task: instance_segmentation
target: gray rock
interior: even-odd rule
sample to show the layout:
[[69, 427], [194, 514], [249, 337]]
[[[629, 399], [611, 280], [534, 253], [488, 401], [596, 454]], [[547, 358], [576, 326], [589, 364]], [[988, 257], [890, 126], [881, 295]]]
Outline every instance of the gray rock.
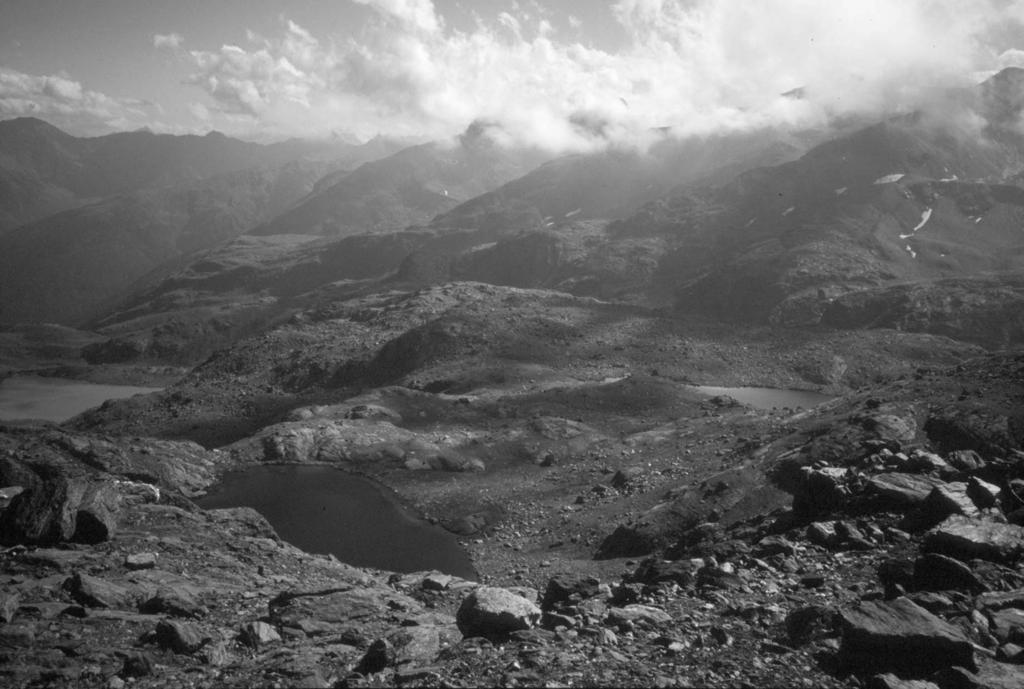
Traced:
[[115, 531], [120, 502], [120, 497], [115, 484], [110, 481], [88, 481], [84, 479], [52, 476], [39, 481], [13, 498], [7, 508], [0, 515], [0, 541], [7, 544], [50, 545], [71, 541], [86, 543], [98, 543], [109, 539]]
[[912, 680], [902, 679], [896, 675], [891, 673], [886, 673], [873, 676], [867, 683], [867, 689], [939, 689], [938, 685], [930, 681], [924, 680]]
[[164, 614], [182, 618], [195, 618], [202, 617], [206, 611], [202, 604], [185, 588], [176, 589], [166, 588], [158, 590], [156, 594], [145, 600], [139, 607], [139, 611], [146, 614]]
[[607, 615], [607, 621], [612, 624], [620, 624], [628, 622], [636, 623], [641, 622], [652, 624], [665, 624], [672, 621], [671, 615], [658, 608], [639, 604], [634, 604], [621, 607], [614, 607], [609, 609]]
[[991, 633], [1001, 644], [1010, 643], [1024, 644], [1024, 610], [1013, 608], [1006, 608], [989, 614], [990, 628]]
[[179, 654], [192, 654], [199, 650], [208, 640], [195, 624], [171, 620], [163, 620], [157, 624], [155, 631], [157, 642], [160, 646]]
[[364, 675], [377, 673], [382, 671], [395, 663], [395, 653], [393, 648], [387, 640], [383, 639], [378, 639], [371, 644], [356, 668], [356, 671]]
[[789, 613], [785, 620], [785, 626], [790, 642], [797, 647], [804, 645], [815, 639], [827, 637], [833, 635], [838, 623], [838, 614], [834, 609], [817, 605], [798, 608]]
[[20, 603], [20, 596], [16, 593], [6, 593], [0, 592], [0, 622], [7, 624], [12, 622], [18, 610]]
[[978, 597], [976, 601], [977, 607], [983, 610], [999, 610], [1010, 607], [1024, 609], [1024, 589], [1018, 589], [1010, 591], [985, 593]]
[[528, 629], [534, 626], [541, 616], [541, 610], [531, 601], [504, 589], [492, 587], [480, 587], [471, 593], [461, 604], [456, 615], [456, 621], [460, 631], [467, 637], [482, 636], [490, 638], [503, 636], [515, 631]]
[[441, 638], [438, 628], [433, 626], [415, 626], [401, 629], [389, 635], [387, 639], [394, 650], [394, 663], [399, 666], [410, 664], [419, 665], [425, 665], [434, 662], [441, 649]]
[[1000, 487], [982, 480], [976, 477], [971, 477], [968, 482], [967, 487], [967, 493], [978, 508], [985, 509], [998, 506], [1001, 500], [1002, 492]]
[[978, 470], [984, 467], [985, 463], [977, 452], [970, 450], [960, 450], [951, 452], [947, 456], [947, 462], [953, 467], [959, 471], [966, 473], [970, 473]]
[[99, 578], [77, 572], [64, 582], [64, 587], [75, 601], [84, 606], [94, 608], [127, 609], [132, 606], [132, 593], [130, 589]]
[[928, 533], [923, 545], [925, 552], [935, 552], [966, 561], [975, 558], [1006, 564], [1015, 564], [1024, 553], [1024, 527], [972, 519], [958, 515], [950, 517]]
[[0, 542], [5, 544], [48, 545], [69, 541], [75, 533], [77, 509], [87, 487], [85, 482], [80, 480], [70, 480], [64, 477], [53, 477], [39, 482], [13, 498], [9, 506], [0, 516]]
[[806, 538], [812, 543], [827, 548], [832, 548], [837, 546], [840, 540], [833, 522], [814, 522], [807, 527], [805, 534]]
[[115, 535], [121, 503], [120, 493], [112, 481], [89, 483], [77, 507], [74, 532], [71, 539], [75, 542], [93, 544], [109, 540]]
[[411, 616], [422, 610], [422, 606], [413, 599], [389, 589], [368, 587], [311, 592], [288, 592], [280, 594], [269, 603], [271, 621], [282, 630], [289, 628], [302, 630], [311, 635], [331, 634], [345, 631], [359, 624], [367, 618], [383, 617], [391, 610], [403, 610]]
[[858, 670], [893, 671], [912, 678], [925, 676], [931, 672], [952, 666], [975, 668], [974, 647], [964, 633], [905, 598], [899, 598], [889, 602], [863, 602], [860, 607], [842, 613], [842, 641], [840, 651], [840, 663], [847, 668]]
[[280, 635], [274, 627], [267, 623], [262, 621], [250, 621], [242, 626], [239, 637], [243, 644], [255, 649], [275, 643], [282, 640]]
[[868, 479], [866, 487], [867, 491], [877, 496], [890, 506], [897, 509], [906, 509], [921, 506], [934, 488], [945, 484], [942, 480], [931, 476], [917, 475], [893, 472], [880, 474]]
[[949, 464], [939, 456], [933, 453], [917, 449], [912, 452], [907, 461], [903, 464], [905, 468], [910, 471], [925, 473], [947, 471], [951, 468]]
[[951, 557], [935, 553], [927, 553], [916, 560], [914, 566], [913, 583], [914, 589], [931, 591], [964, 590], [974, 593], [980, 593], [987, 590], [987, 586], [976, 576], [968, 565]]
[[962, 482], [952, 482], [944, 485], [936, 486], [928, 495], [922, 506], [922, 510], [926, 520], [933, 524], [937, 523], [954, 514], [964, 515], [970, 517], [977, 517], [980, 513], [974, 502], [968, 495], [967, 484]]
[[848, 480], [848, 471], [842, 468], [834, 467], [827, 467], [816, 469], [809, 467], [802, 467], [802, 481], [794, 493], [793, 506], [796, 511], [807, 514], [825, 513], [840, 510], [846, 503], [850, 495], [850, 491], [846, 484]]
[[453, 576], [435, 572], [426, 576], [422, 581], [421, 586], [424, 590], [435, 591], [443, 591], [447, 589], [453, 580]]
[[136, 570], [151, 569], [155, 567], [156, 563], [156, 555], [153, 553], [136, 553], [128, 554], [125, 559], [125, 567], [130, 570]]

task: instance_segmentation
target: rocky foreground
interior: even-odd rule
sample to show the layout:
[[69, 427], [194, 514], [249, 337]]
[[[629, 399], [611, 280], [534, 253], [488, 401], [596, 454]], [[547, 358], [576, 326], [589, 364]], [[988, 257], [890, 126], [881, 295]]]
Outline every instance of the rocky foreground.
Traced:
[[[1024, 427], [1024, 357], [992, 356], [951, 369], [924, 371], [775, 423], [759, 441], [710, 453], [721, 463], [682, 485], [663, 457], [607, 474], [583, 472], [587, 494], [509, 503], [504, 518], [467, 542], [485, 581], [471, 582], [436, 573], [397, 574], [352, 568], [331, 557], [307, 554], [281, 541], [262, 517], [248, 509], [202, 511], [190, 502], [238, 460], [238, 452], [207, 450], [191, 442], [102, 436], [53, 428], [4, 427], [0, 435], [1, 537], [7, 546], [0, 556], [0, 673], [6, 686], [643, 686], [1018, 687], [1024, 685]], [[704, 407], [707, 422], [750, 424], [760, 418], [720, 400]], [[574, 536], [588, 513], [604, 537], [591, 544]], [[561, 456], [537, 474], [566, 468]]]

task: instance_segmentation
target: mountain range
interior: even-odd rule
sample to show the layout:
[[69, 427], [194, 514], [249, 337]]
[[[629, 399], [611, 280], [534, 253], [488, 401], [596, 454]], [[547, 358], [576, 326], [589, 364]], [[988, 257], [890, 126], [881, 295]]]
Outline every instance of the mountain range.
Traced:
[[[1024, 71], [1011, 68], [972, 88], [948, 91], [915, 112], [800, 131], [764, 129], [686, 138], [659, 129], [651, 146], [562, 155], [499, 147], [479, 122], [451, 141], [253, 144], [222, 137], [165, 137], [142, 132], [79, 140], [34, 119], [0, 123], [4, 230], [0, 239], [0, 370], [46, 390], [44, 377], [146, 385], [152, 392], [109, 400], [60, 423], [17, 419], [0, 427], [0, 681], [29, 686], [301, 685], [305, 686], [452, 685], [1020, 687], [1024, 682], [1024, 383]], [[370, 476], [422, 526], [428, 520], [470, 564], [459, 575], [366, 570], [287, 544], [263, 516], [246, 507], [203, 509], [194, 502], [235, 472], [284, 463]], [[390, 540], [316, 515], [317, 527], [394, 550]]]

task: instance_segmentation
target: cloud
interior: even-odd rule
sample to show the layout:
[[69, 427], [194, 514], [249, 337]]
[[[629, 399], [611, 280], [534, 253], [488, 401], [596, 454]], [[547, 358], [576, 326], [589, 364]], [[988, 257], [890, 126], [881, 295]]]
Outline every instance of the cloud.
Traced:
[[115, 98], [99, 92], [87, 90], [78, 82], [61, 75], [33, 75], [0, 66], [0, 119], [29, 116], [42, 118], [71, 133], [82, 135], [104, 134], [117, 130], [132, 130], [147, 126], [154, 126], [153, 117], [154, 108], [151, 104], [133, 99]]
[[431, 0], [353, 0], [358, 4], [367, 5], [375, 9], [384, 16], [398, 21], [406, 26], [425, 33], [436, 33], [441, 29], [442, 23], [437, 14]]
[[[381, 132], [439, 138], [457, 133], [474, 121], [486, 121], [510, 143], [535, 145], [557, 150], [577, 150], [642, 141], [657, 127], [671, 127], [679, 136], [769, 126], [821, 125], [837, 115], [903, 112], [931, 99], [936, 90], [969, 82], [971, 75], [1017, 58], [1008, 51], [1024, 39], [1024, 0], [845, 0], [774, 0], [770, 3], [742, 3], [731, 0], [617, 0], [610, 12], [626, 33], [627, 45], [616, 51], [600, 50], [559, 38], [539, 5], [515, 3], [490, 24], [481, 21], [471, 32], [448, 29], [430, 0], [352, 0], [375, 9], [376, 17], [357, 38], [337, 42], [286, 21], [281, 37], [252, 39], [247, 46], [227, 45], [216, 51], [191, 51], [192, 83], [207, 92], [211, 117], [228, 124], [277, 135], [315, 135], [343, 128], [365, 137]], [[802, 100], [780, 95], [800, 86]]]
[[153, 37], [153, 47], [160, 49], [178, 49], [184, 41], [184, 37], [178, 33], [171, 33], [169, 34], [155, 34]]

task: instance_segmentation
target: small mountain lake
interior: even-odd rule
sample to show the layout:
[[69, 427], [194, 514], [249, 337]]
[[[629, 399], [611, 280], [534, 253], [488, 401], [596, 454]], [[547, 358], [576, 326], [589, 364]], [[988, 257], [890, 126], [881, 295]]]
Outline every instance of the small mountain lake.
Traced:
[[100, 405], [107, 400], [123, 398], [157, 391], [162, 388], [98, 384], [68, 379], [26, 375], [16, 375], [0, 380], [0, 420], [31, 419], [62, 422], [86, 410]]
[[224, 480], [196, 503], [205, 509], [246, 506], [254, 508], [270, 522], [282, 539], [308, 552], [333, 554], [341, 561], [352, 565], [401, 572], [436, 570], [467, 579], [478, 578], [470, 560], [452, 533], [417, 518], [378, 485], [364, 478], [326, 466], [265, 465], [226, 474]]
[[711, 396], [725, 395], [731, 397], [741, 403], [759, 409], [767, 410], [786, 407], [793, 409], [800, 407], [807, 409], [812, 408], [836, 398], [829, 395], [810, 391], [757, 387], [735, 387], [691, 386], [696, 390], [704, 394]]

